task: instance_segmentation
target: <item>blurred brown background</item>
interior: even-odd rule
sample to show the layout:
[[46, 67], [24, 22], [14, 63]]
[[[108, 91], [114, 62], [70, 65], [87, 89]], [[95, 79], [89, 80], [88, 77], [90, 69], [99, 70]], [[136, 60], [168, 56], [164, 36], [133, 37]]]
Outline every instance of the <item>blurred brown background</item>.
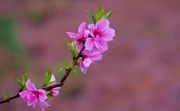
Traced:
[[[51, 105], [46, 111], [180, 111], [180, 25], [180, 0], [102, 0], [102, 5], [106, 11], [113, 10], [113, 15], [110, 17], [111, 25], [116, 31], [116, 36], [113, 42], [109, 43], [109, 49], [104, 55], [103, 59], [90, 67], [86, 75], [80, 74], [70, 77], [61, 91], [60, 95], [49, 101]], [[0, 0], [0, 86], [0, 95], [8, 96], [14, 93], [18, 90], [18, 86], [15, 82], [15, 78], [21, 78], [23, 71], [27, 70], [30, 74], [30, 78], [36, 83], [41, 80], [44, 72], [49, 68], [55, 69], [57, 66], [67, 60], [70, 60], [69, 51], [65, 43], [67, 39], [66, 31], [76, 32], [79, 25], [82, 21], [86, 21], [90, 22], [87, 15], [87, 10], [96, 11], [97, 0]], [[38, 111], [39, 109], [28, 108], [20, 98], [7, 104], [0, 105], [0, 111]]]

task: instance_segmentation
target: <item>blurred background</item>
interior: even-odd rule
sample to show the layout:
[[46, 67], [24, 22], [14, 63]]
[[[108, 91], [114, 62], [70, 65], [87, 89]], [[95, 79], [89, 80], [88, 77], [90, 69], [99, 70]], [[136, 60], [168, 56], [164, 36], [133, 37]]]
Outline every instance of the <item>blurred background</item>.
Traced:
[[[66, 82], [59, 95], [48, 102], [52, 105], [46, 111], [180, 111], [180, 25], [180, 0], [102, 0], [101, 3], [106, 11], [113, 10], [113, 15], [110, 17], [111, 25], [116, 31], [116, 36], [113, 42], [109, 43], [109, 49], [104, 55], [103, 59], [90, 67], [86, 75], [80, 73], [76, 76], [72, 75]], [[21, 78], [23, 71], [28, 71], [31, 79], [38, 85], [38, 81], [42, 81], [43, 73], [49, 68], [55, 70], [57, 66], [67, 60], [70, 60], [70, 53], [65, 43], [67, 39], [66, 31], [77, 32], [77, 28], [82, 21], [90, 21], [87, 15], [87, 10], [95, 12], [98, 0], [0, 0], [0, 86], [0, 95], [8, 96], [16, 93], [19, 87], [15, 82], [15, 78]], [[27, 106], [20, 98], [7, 104], [0, 105], [0, 111], [38, 111], [38, 108], [34, 109]]]

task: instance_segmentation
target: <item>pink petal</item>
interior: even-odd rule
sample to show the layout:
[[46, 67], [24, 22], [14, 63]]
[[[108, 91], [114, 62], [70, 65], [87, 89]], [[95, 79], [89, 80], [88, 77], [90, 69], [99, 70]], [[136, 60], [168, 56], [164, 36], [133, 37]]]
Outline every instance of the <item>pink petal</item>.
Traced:
[[109, 28], [109, 21], [106, 19], [103, 19], [99, 20], [96, 24], [97, 31], [98, 30], [104, 30], [108, 28]]
[[97, 51], [95, 52], [93, 52], [90, 57], [93, 61], [101, 60], [102, 58], [102, 53]]
[[57, 87], [55, 88], [54, 88], [51, 90], [52, 94], [52, 96], [57, 96], [59, 93], [59, 91], [61, 87]]
[[86, 23], [84, 22], [80, 24], [78, 31], [80, 33], [85, 32], [86, 28], [85, 27]]
[[28, 90], [25, 90], [21, 92], [18, 94], [22, 97], [26, 96], [28, 94], [32, 92]]
[[85, 43], [85, 49], [89, 51], [93, 49], [94, 45], [93, 39], [91, 38], [87, 38], [86, 42]]
[[52, 96], [56, 96], [60, 93], [59, 92], [58, 90], [52, 90], [52, 94], [53, 92]]
[[93, 61], [89, 58], [85, 58], [83, 61], [83, 65], [86, 67], [89, 67], [92, 62]]
[[31, 93], [32, 93], [32, 92], [28, 90], [25, 90], [19, 93], [19, 94], [21, 98], [22, 98], [27, 102], [25, 98], [25, 97]]
[[95, 24], [89, 24], [88, 27], [90, 30], [93, 30], [95, 26], [93, 25]]
[[69, 37], [74, 39], [78, 38], [78, 35], [74, 33], [70, 32], [67, 32], [67, 33]]
[[87, 68], [84, 66], [82, 62], [80, 64], [80, 70], [84, 73], [88, 72], [87, 71]]
[[47, 107], [51, 106], [45, 101], [41, 101], [40, 104], [41, 111], [44, 111]]
[[26, 83], [26, 88], [31, 91], [33, 91], [37, 90], [35, 86], [31, 81], [29, 78]]
[[94, 42], [97, 49], [102, 52], [106, 51], [108, 49], [107, 42], [102, 40], [95, 40]]
[[88, 38], [88, 37], [90, 33], [89, 29], [88, 31], [87, 29], [84, 34], [84, 38]]
[[27, 103], [28, 106], [33, 106], [31, 107], [35, 108], [38, 102], [38, 99], [34, 99], [33, 101]]
[[39, 96], [39, 100], [42, 101], [46, 100], [47, 98], [46, 91], [42, 89], [38, 89]]
[[115, 30], [110, 28], [110, 29], [105, 30], [102, 34], [102, 37], [101, 38], [106, 41], [112, 41], [114, 36], [115, 36]]

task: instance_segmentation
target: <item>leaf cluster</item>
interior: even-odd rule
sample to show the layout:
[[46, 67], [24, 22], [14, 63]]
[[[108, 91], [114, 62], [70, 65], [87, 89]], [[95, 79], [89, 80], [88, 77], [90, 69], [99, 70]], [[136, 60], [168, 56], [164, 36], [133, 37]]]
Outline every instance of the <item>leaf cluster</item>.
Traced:
[[24, 72], [22, 80], [18, 79], [16, 79], [16, 81], [22, 90], [23, 89], [26, 87], [26, 81], [28, 80], [28, 76], [27, 72]]
[[105, 18], [106, 18], [106, 19], [110, 17], [112, 13], [112, 11], [110, 11], [106, 13], [102, 7], [101, 6], [99, 2], [98, 4], [97, 11], [95, 15], [94, 16], [92, 12], [89, 12], [89, 16], [95, 25], [100, 19]]

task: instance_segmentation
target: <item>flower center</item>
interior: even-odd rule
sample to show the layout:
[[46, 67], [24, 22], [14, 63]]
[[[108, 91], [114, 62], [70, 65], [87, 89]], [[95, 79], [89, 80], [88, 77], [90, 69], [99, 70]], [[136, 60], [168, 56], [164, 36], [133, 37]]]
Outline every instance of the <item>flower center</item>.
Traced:
[[95, 30], [94, 29], [93, 35], [94, 33], [94, 37], [98, 37], [96, 36], [101, 34], [101, 31]]

